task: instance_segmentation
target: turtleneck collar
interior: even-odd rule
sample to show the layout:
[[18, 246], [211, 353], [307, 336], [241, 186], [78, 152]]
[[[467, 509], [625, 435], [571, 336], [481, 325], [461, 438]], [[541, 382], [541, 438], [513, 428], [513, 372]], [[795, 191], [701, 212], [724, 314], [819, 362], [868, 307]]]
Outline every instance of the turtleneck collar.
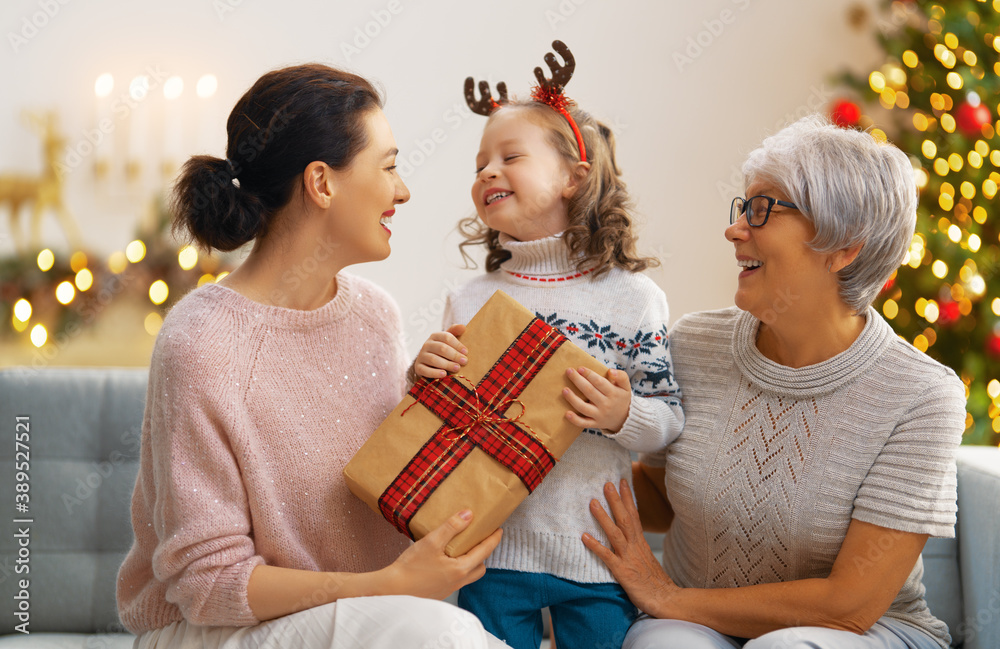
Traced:
[[538, 278], [542, 281], [567, 281], [585, 279], [585, 274], [578, 271], [575, 258], [571, 257], [569, 249], [561, 234], [536, 240], [520, 242], [500, 232], [499, 242], [502, 247], [511, 253], [511, 258], [502, 263], [501, 270], [516, 278], [525, 279]]
[[890, 327], [873, 308], [869, 307], [866, 313], [866, 323], [861, 333], [848, 349], [823, 362], [799, 368], [791, 368], [777, 363], [765, 357], [756, 346], [756, 339], [760, 321], [748, 312], [741, 312], [733, 334], [732, 349], [736, 364], [749, 380], [764, 390], [790, 396], [798, 399], [815, 397], [835, 390], [862, 375], [878, 362], [882, 354], [891, 343], [895, 335]]

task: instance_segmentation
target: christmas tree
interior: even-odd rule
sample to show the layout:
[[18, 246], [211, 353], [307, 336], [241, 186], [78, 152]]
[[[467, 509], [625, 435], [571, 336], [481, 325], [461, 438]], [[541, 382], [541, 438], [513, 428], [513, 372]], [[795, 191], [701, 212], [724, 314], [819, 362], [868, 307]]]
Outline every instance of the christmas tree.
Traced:
[[857, 103], [845, 99], [833, 107], [831, 117], [842, 125], [870, 128], [873, 136], [889, 139], [912, 157], [920, 195], [916, 232], [903, 265], [886, 284], [876, 304], [898, 334], [929, 355], [954, 369], [968, 387], [968, 414], [964, 443], [1000, 444], [1000, 220], [995, 199], [1000, 178], [1000, 121], [996, 121], [1000, 100], [1000, 0], [896, 1], [888, 4], [878, 21], [879, 39], [886, 52], [886, 63], [866, 77], [845, 75], [844, 81], [858, 91]]

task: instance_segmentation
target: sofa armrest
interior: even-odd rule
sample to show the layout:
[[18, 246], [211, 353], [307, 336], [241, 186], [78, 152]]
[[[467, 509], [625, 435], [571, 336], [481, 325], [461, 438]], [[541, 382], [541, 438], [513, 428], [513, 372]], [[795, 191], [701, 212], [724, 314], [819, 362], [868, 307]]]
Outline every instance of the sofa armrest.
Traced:
[[966, 649], [995, 649], [1000, 646], [1000, 447], [964, 446], [959, 449], [957, 460], [958, 474], [958, 529], [959, 555], [963, 586], [964, 614], [962, 623], [952, 630], [953, 637], [964, 637]]

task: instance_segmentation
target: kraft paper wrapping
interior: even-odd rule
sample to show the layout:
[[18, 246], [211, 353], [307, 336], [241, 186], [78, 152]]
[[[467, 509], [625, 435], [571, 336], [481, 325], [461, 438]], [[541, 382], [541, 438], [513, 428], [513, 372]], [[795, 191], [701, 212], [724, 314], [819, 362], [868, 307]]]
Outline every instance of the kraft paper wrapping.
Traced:
[[[445, 551], [450, 556], [461, 556], [496, 530], [530, 493], [517, 476], [479, 448], [475, 448], [438, 487], [410, 521], [410, 529], [416, 539], [420, 539], [460, 510], [469, 509], [474, 513], [472, 524], [449, 543]], [[442, 425], [442, 421], [408, 394], [366, 442], [344, 469], [344, 476], [350, 490], [381, 516], [378, 499], [392, 481]], [[569, 405], [562, 396], [562, 388], [567, 387], [579, 393], [566, 376], [566, 369], [586, 367], [606, 377], [607, 368], [570, 341], [565, 341], [518, 397], [525, 410], [520, 419], [558, 460], [582, 431], [564, 418]], [[468, 363], [459, 373], [476, 385], [535, 316], [503, 291], [497, 291], [469, 323], [460, 340], [468, 350]], [[504, 414], [513, 419], [520, 413], [520, 406], [514, 403]]]

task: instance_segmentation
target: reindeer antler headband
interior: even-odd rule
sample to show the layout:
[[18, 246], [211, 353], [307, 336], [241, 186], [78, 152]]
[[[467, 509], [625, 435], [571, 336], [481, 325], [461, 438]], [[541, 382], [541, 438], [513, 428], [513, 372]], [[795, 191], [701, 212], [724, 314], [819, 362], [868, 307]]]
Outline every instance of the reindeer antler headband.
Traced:
[[[568, 109], [575, 103], [564, 95], [564, 88], [571, 78], [575, 69], [575, 60], [569, 48], [559, 39], [552, 42], [553, 49], [561, 55], [565, 61], [564, 65], [559, 65], [554, 54], [550, 52], [545, 54], [544, 59], [552, 74], [552, 79], [546, 79], [541, 67], [536, 67], [533, 72], [539, 84], [532, 88], [531, 96], [534, 101], [545, 104], [557, 111], [566, 119], [574, 134], [579, 148], [581, 161], [587, 162], [586, 150], [582, 134]], [[505, 82], [498, 82], [499, 101], [494, 99], [487, 81], [479, 81], [479, 91], [483, 98], [477, 100], [474, 79], [470, 76], [465, 81], [464, 91], [467, 104], [472, 111], [483, 116], [488, 116], [508, 100], [507, 88]]]

